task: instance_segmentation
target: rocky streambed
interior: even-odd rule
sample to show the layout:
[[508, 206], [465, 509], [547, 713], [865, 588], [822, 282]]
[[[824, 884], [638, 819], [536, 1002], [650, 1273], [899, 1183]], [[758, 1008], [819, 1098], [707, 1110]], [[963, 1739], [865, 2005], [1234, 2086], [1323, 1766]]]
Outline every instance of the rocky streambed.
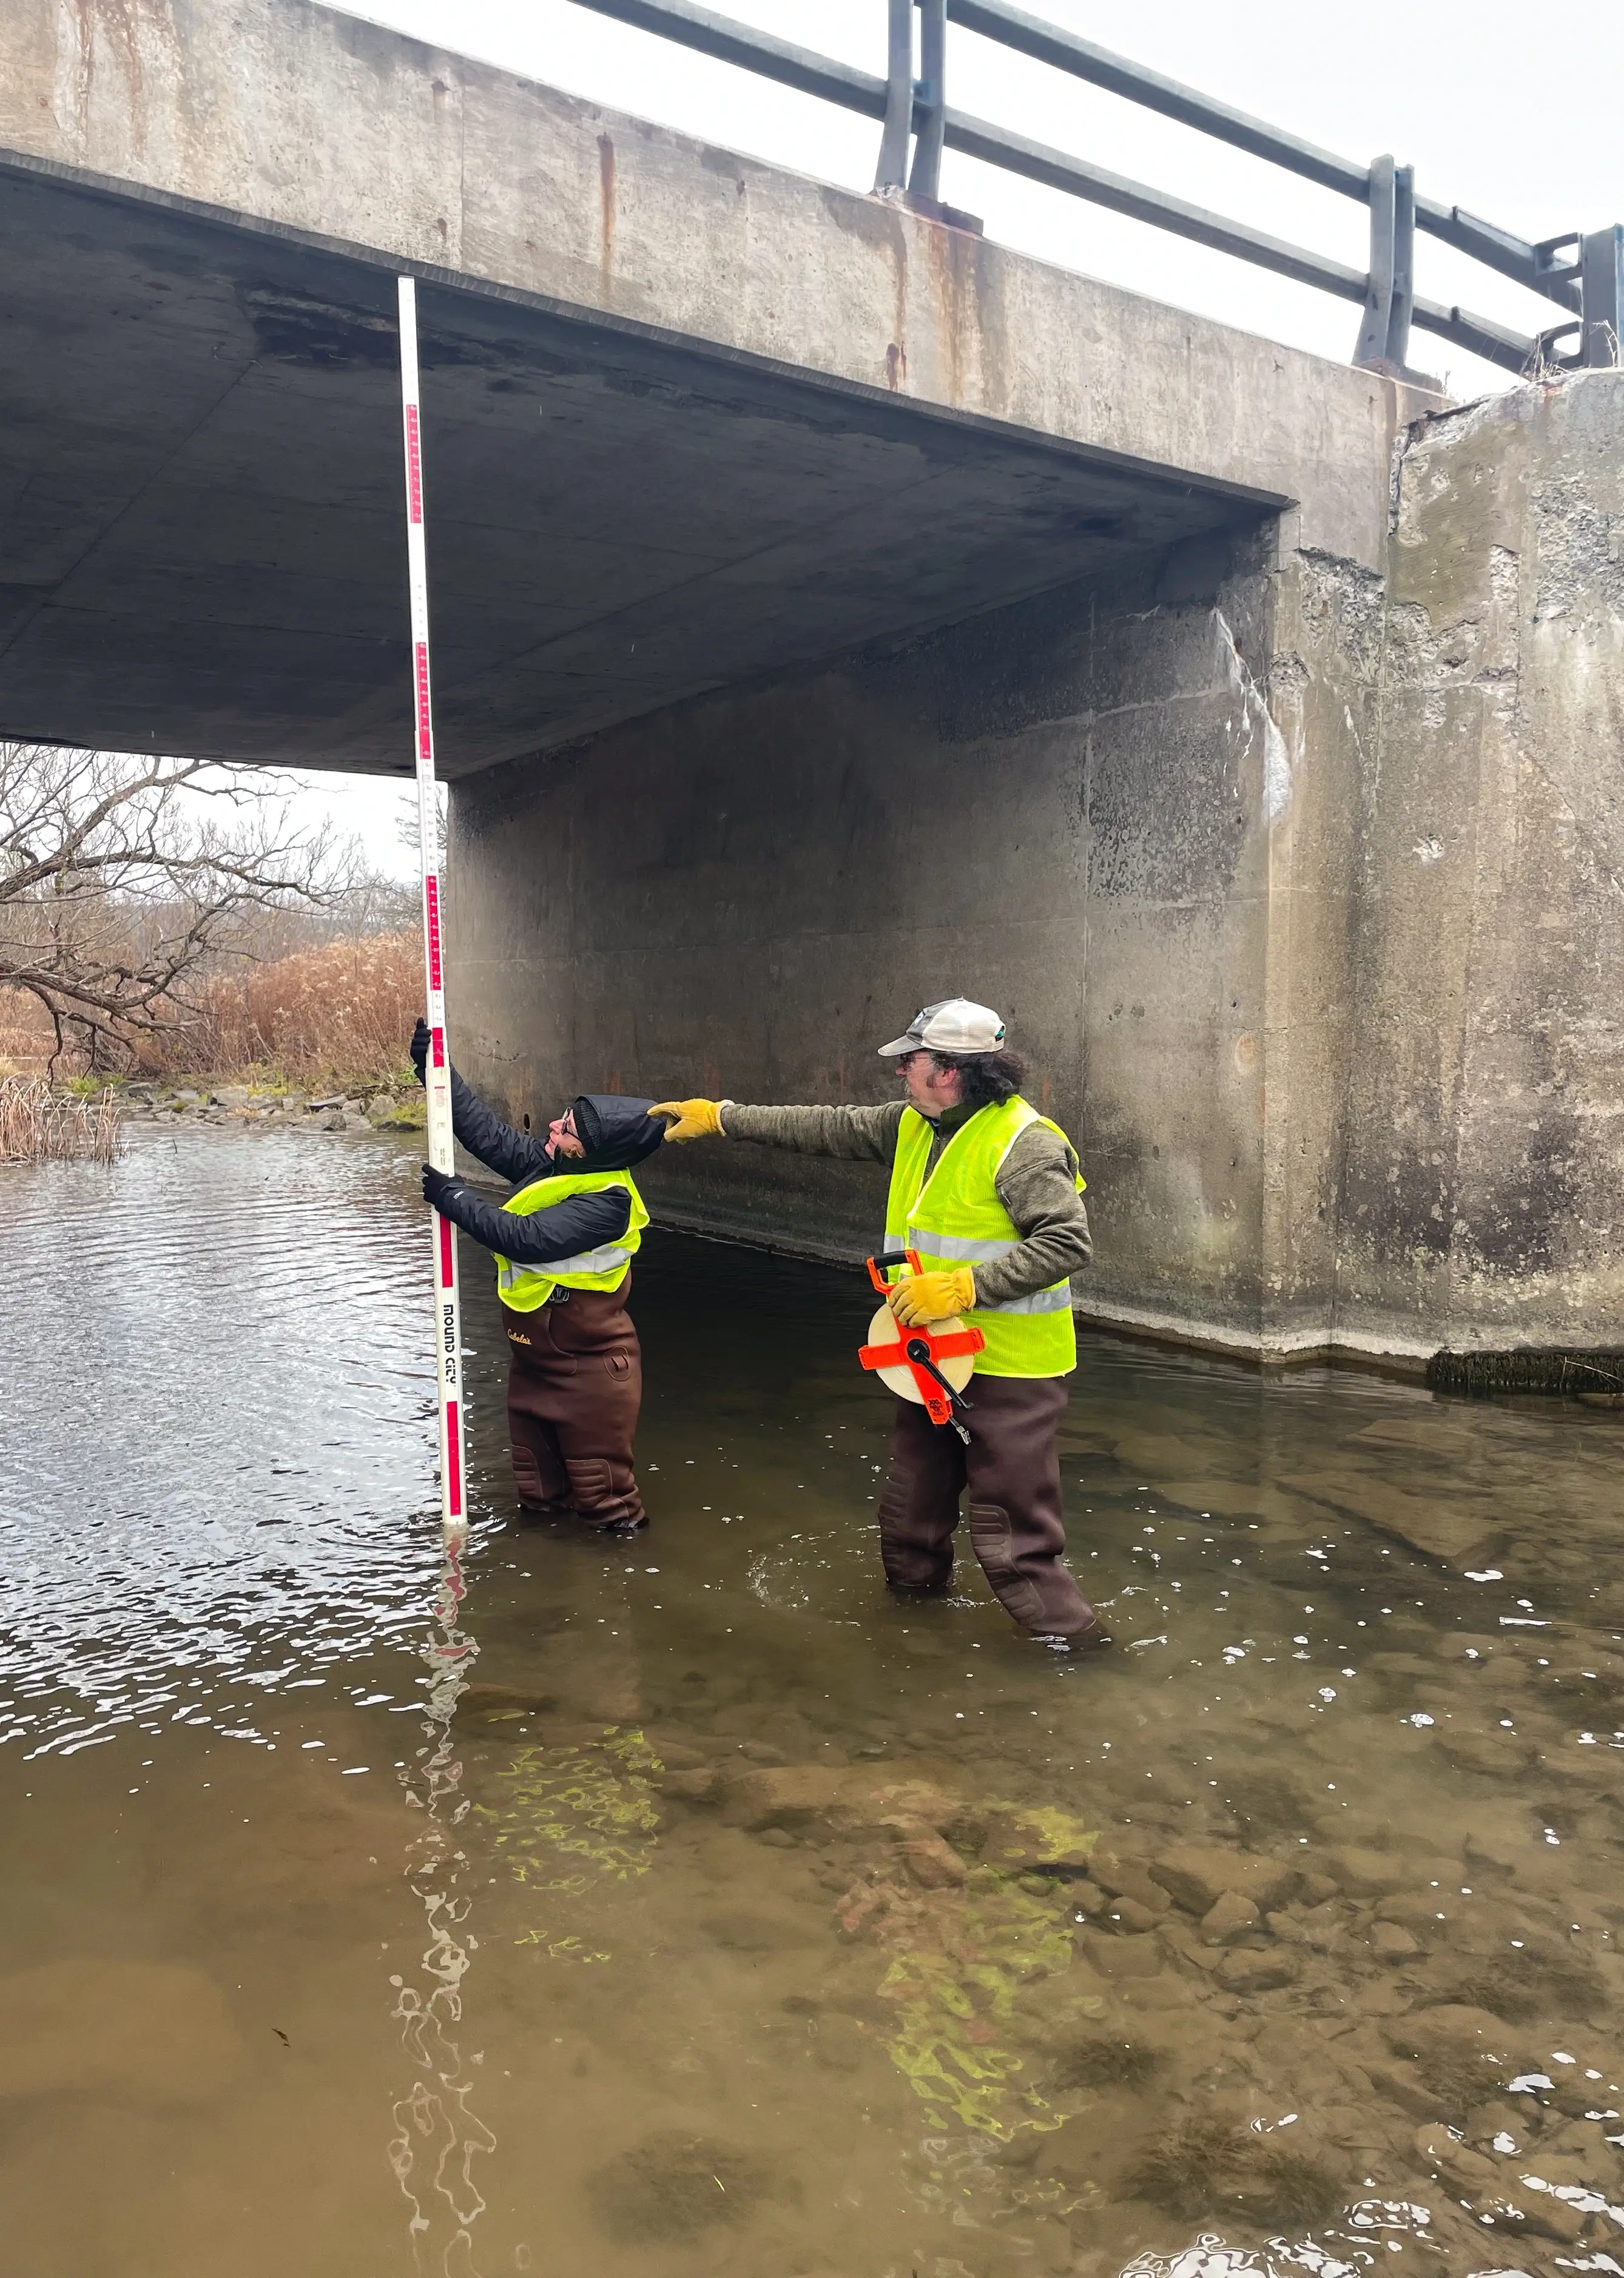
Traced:
[[194, 1084], [124, 1083], [112, 1095], [121, 1112], [133, 1122], [163, 1122], [180, 1120], [331, 1133], [422, 1129], [425, 1120], [422, 1089], [414, 1083], [368, 1083], [346, 1089], [310, 1090], [290, 1086], [200, 1082]]
[[[848, 2075], [854, 2091], [883, 2067], [914, 2107], [924, 2160], [976, 2235], [958, 2261], [976, 2275], [1030, 2268], [1197, 2276], [1209, 2266], [1174, 2259], [1176, 2240], [1210, 2232], [1217, 2271], [1353, 2273], [1391, 2249], [1446, 2273], [1604, 2271], [1624, 2245], [1624, 2123], [1616, 2038], [1624, 1892], [1590, 1871], [1574, 1891], [1575, 1854], [1544, 1818], [1616, 1832], [1617, 1750], [1569, 1781], [1559, 1762], [1508, 1797], [1485, 1732], [1406, 1728], [1440, 1785], [1423, 1798], [1413, 1777], [1383, 1811], [1313, 1776], [1327, 1752], [1284, 1750], [1174, 1804], [1143, 1793], [1170, 1770], [1164, 1749], [1133, 1751], [1101, 1776], [1055, 1784], [993, 1752], [876, 1740], [866, 1763], [825, 1737], [812, 1761], [785, 1762], [774, 1742], [681, 1726], [555, 1729], [556, 1697], [482, 1686], [459, 1712], [478, 1771], [504, 1723], [523, 1726], [528, 1789], [553, 1798], [539, 1840], [509, 1806], [500, 1824], [544, 1885], [544, 1861], [593, 1856], [586, 1823], [636, 1818], [640, 1854], [598, 1869], [624, 1882], [721, 1848], [736, 1887], [776, 1893], [770, 1915], [709, 1925], [755, 1959], [761, 2036], [778, 2065]], [[1576, 1691], [1624, 1699], [1624, 1659], [1595, 1650], [1555, 1655], [1502, 1638], [1398, 1656], [1371, 1674], [1390, 1701], [1430, 1697], [1452, 1723], [1548, 1693], [1554, 1724], [1565, 1724]], [[588, 1871], [579, 1917], [605, 1930], [601, 1887]], [[805, 1913], [793, 1936], [776, 1912], [788, 1894]]]
[[19, 1431], [4, 1482], [7, 1621], [0, 1642], [4, 2077], [0, 2164], [11, 2259], [35, 2278], [528, 2270], [537, 2278], [1345, 2278], [1615, 2273], [1624, 2262], [1618, 1935], [1624, 1927], [1624, 1640], [1615, 1412], [1559, 1400], [1467, 1404], [1348, 1371], [1272, 1376], [1085, 1336], [1061, 1447], [1071, 1559], [1119, 1641], [1114, 1654], [1071, 1666], [1016, 1637], [965, 1552], [948, 1597], [906, 1608], [886, 1598], [874, 1548], [887, 1407], [853, 1361], [869, 1312], [860, 1277], [650, 1230], [635, 1270], [647, 1381], [639, 1458], [651, 1532], [624, 1546], [519, 1524], [506, 1455], [503, 1339], [491, 1280], [471, 1275], [465, 1309], [472, 1540], [456, 1571], [439, 1573], [417, 1147], [310, 1140], [346, 1107], [192, 1088], [90, 1178], [49, 1165], [6, 1173], [17, 1303], [0, 1320]]

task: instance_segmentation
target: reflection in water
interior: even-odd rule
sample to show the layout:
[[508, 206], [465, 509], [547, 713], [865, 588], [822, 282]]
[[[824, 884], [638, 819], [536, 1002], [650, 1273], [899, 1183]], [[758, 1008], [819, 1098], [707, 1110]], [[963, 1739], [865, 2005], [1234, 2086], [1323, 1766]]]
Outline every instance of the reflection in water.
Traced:
[[431, 1633], [422, 1650], [430, 1671], [424, 1726], [427, 1745], [417, 1751], [417, 1767], [401, 1773], [406, 1801], [425, 1815], [425, 1824], [407, 1852], [409, 1884], [424, 1907], [430, 1940], [420, 1962], [430, 1992], [391, 1976], [398, 1995], [391, 2014], [402, 2022], [402, 2045], [417, 2073], [412, 2088], [394, 2107], [395, 2131], [389, 2143], [389, 2161], [412, 2211], [409, 2227], [417, 2268], [453, 2278], [473, 2278], [472, 2231], [486, 2205], [472, 2175], [476, 2154], [494, 2151], [496, 2138], [469, 2106], [475, 2084], [454, 2033], [463, 2022], [463, 1985], [479, 1942], [468, 1929], [472, 1899], [458, 1889], [470, 1861], [452, 1831], [469, 1813], [451, 1731], [452, 1720], [479, 1648], [458, 1622], [466, 1590], [460, 1543], [447, 1545]]
[[[0, 1474], [0, 2174], [8, 2262], [33, 2278], [410, 2277], [557, 2278], [1317, 2278], [1613, 2272], [1623, 2267], [1624, 1631], [1617, 1577], [1618, 1416], [1579, 1403], [1457, 1404], [1351, 1372], [1277, 1376], [1088, 1338], [1061, 1442], [1074, 1561], [1122, 1643], [1102, 1663], [1061, 1666], [1014, 1637], [966, 1555], [952, 1596], [925, 1608], [887, 1601], [873, 1550], [887, 1410], [851, 1359], [868, 1313], [852, 1276], [651, 1233], [633, 1300], [648, 1365], [640, 1456], [652, 1532], [625, 1546], [515, 1524], [490, 1288], [470, 1292], [471, 1494], [479, 1517], [464, 1558], [441, 1565], [414, 1143], [148, 1128], [119, 1165], [5, 1172]], [[463, 1592], [478, 1586], [478, 1681]]]

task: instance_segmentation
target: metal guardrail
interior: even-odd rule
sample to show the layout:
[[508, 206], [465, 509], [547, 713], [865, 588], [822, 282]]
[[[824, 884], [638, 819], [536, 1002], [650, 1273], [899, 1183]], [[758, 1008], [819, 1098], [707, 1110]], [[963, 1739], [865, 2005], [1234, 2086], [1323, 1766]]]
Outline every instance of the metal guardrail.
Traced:
[[[1363, 306], [1354, 363], [1402, 376], [1413, 326], [1432, 333], [1510, 371], [1618, 364], [1624, 302], [1624, 226], [1530, 243], [1461, 210], [1415, 195], [1413, 170], [1383, 155], [1363, 168], [997, 0], [888, 0], [888, 75], [883, 79], [753, 29], [686, 0], [576, 0], [576, 4], [883, 123], [875, 190], [938, 214], [941, 153], [952, 149]], [[946, 26], [951, 22], [1356, 200], [1370, 211], [1370, 266], [1362, 272], [946, 106]], [[1417, 298], [1413, 287], [1415, 233], [1426, 233], [1557, 304], [1562, 319], [1535, 335], [1524, 335], [1461, 308]], [[920, 17], [916, 72], [914, 15]]]

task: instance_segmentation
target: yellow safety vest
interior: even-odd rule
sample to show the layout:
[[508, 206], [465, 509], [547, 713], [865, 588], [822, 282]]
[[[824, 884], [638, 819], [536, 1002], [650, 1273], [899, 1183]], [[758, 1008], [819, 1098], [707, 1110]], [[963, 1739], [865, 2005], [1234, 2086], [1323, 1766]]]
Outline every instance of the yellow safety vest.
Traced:
[[[905, 1109], [899, 1129], [886, 1211], [885, 1249], [915, 1249], [925, 1273], [987, 1263], [1007, 1255], [1023, 1238], [996, 1193], [995, 1177], [1016, 1137], [1036, 1120], [1064, 1138], [1058, 1127], [1018, 1097], [979, 1109], [950, 1138], [928, 1178], [924, 1174], [935, 1129], [931, 1122], [910, 1107]], [[1076, 1367], [1076, 1346], [1069, 1281], [1063, 1280], [1028, 1296], [997, 1305], [976, 1307], [963, 1318], [980, 1328], [986, 1342], [974, 1362], [977, 1372], [994, 1377], [1045, 1378], [1067, 1374]]]
[[617, 1288], [624, 1280], [649, 1217], [628, 1171], [552, 1175], [527, 1185], [503, 1205], [515, 1215], [528, 1216], [573, 1196], [621, 1187], [629, 1195], [631, 1208], [627, 1230], [617, 1242], [540, 1266], [515, 1265], [497, 1252], [498, 1289], [503, 1304], [525, 1313], [546, 1304], [555, 1288], [608, 1292]]

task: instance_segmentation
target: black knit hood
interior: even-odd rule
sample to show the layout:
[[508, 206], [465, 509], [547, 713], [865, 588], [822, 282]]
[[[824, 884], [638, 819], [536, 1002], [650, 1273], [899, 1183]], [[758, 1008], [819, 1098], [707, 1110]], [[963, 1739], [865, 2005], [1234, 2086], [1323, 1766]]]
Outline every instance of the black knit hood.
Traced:
[[618, 1095], [582, 1095], [571, 1103], [576, 1131], [586, 1152], [578, 1158], [554, 1154], [554, 1167], [557, 1173], [611, 1171], [632, 1168], [647, 1158], [662, 1144], [668, 1127], [665, 1118], [650, 1115], [653, 1101]]

